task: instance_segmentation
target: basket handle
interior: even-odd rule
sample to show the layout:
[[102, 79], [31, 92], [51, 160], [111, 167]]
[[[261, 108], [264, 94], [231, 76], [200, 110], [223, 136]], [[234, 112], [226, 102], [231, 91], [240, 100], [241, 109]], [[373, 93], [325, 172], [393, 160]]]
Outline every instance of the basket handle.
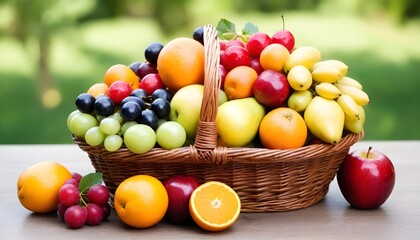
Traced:
[[[198, 162], [208, 162], [221, 163], [222, 159], [226, 159], [226, 151], [219, 151], [217, 145], [217, 130], [216, 119], [218, 108], [218, 98], [221, 81], [219, 72], [220, 56], [220, 47], [216, 28], [211, 25], [206, 25], [203, 27], [204, 41], [205, 70], [204, 83], [204, 93], [202, 101], [199, 121], [195, 141], [192, 149], [191, 156]], [[224, 157], [222, 152], [225, 152]]]

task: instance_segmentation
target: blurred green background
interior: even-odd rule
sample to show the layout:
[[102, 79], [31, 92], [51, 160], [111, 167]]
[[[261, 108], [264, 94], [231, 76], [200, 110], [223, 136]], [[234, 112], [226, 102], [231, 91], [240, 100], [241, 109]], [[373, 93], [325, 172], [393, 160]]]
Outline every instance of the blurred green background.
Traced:
[[128, 65], [135, 61], [144, 61], [143, 53], [148, 44], [157, 41], [164, 44], [174, 37], [190, 36], [196, 27], [208, 23], [216, 25], [220, 18], [226, 18], [234, 22], [240, 30], [248, 21], [257, 25], [261, 31], [271, 34], [282, 28], [281, 14], [285, 16], [287, 29], [295, 35], [297, 45], [311, 45], [321, 50], [324, 59], [340, 59], [349, 65], [350, 71], [348, 75], [360, 81], [371, 98], [371, 104], [366, 107], [365, 139], [380, 140], [420, 139], [420, 45], [420, 2], [416, 0], [384, 0], [374, 1], [352, 0], [335, 1], [331, 0], [302, 0], [298, 1], [276, 0], [237, 0], [231, 1], [217, 0], [213, 1], [187, 0], [174, 1], [165, 0], [0, 0], [0, 144], [72, 143], [71, 135], [66, 126], [67, 115], [75, 109], [74, 99], [96, 82], [102, 82], [105, 71], [113, 64], [120, 63]]

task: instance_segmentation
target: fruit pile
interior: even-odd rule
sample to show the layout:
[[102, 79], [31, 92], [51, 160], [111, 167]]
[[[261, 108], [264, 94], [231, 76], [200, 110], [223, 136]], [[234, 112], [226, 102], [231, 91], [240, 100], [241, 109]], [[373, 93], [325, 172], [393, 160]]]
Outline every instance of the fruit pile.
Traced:
[[[235, 24], [223, 18], [217, 26], [218, 35], [220, 39], [220, 64], [219, 69], [221, 81], [218, 112], [216, 120], [217, 125], [218, 145], [230, 147], [263, 147], [271, 149], [292, 149], [320, 141], [336, 145], [347, 132], [362, 133], [365, 119], [364, 105], [369, 104], [369, 98], [358, 81], [347, 76], [348, 66], [341, 61], [333, 59], [322, 60], [320, 51], [312, 46], [295, 46], [295, 39], [292, 33], [284, 28], [271, 35], [259, 31], [255, 25], [247, 23], [241, 33], [237, 34]], [[115, 64], [106, 71], [103, 83], [97, 83], [76, 98], [77, 109], [68, 116], [67, 124], [73, 135], [84, 140], [91, 146], [102, 146], [109, 151], [115, 151], [124, 146], [133, 153], [145, 153], [156, 147], [167, 149], [173, 149], [188, 145], [195, 139], [204, 89], [204, 62], [203, 27], [197, 27], [190, 38], [182, 37], [173, 39], [165, 45], [158, 43], [151, 43], [144, 51], [145, 62], [135, 62], [129, 65]]]
[[[161, 182], [155, 177], [148, 175], [136, 175], [123, 180], [118, 186], [113, 197], [113, 206], [120, 220], [131, 227], [140, 228], [149, 228], [164, 220], [174, 224], [190, 224], [194, 222], [203, 229], [210, 231], [222, 231], [232, 226], [239, 216], [241, 209], [241, 202], [236, 192], [226, 184], [216, 181], [209, 181], [202, 184], [194, 176], [177, 174], [170, 176]], [[17, 192], [19, 200], [26, 209], [35, 213], [47, 213], [56, 211], [59, 219], [65, 222], [69, 229], [77, 229], [87, 225], [98, 225], [109, 217], [112, 211], [110, 204], [110, 193], [107, 187], [102, 184], [102, 174], [97, 172], [88, 174], [82, 177], [79, 173], [70, 173], [61, 163], [45, 161], [32, 165], [22, 172], [17, 181]]]

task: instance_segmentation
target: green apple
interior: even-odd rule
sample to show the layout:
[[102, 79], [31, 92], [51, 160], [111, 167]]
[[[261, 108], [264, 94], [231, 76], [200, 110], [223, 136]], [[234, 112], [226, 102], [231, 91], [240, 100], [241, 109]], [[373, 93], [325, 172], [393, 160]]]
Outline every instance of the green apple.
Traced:
[[218, 111], [217, 119], [216, 119], [219, 142], [229, 147], [243, 147], [250, 143], [255, 137], [257, 135], [260, 123], [265, 115], [265, 108], [252, 97], [248, 98], [238, 99], [229, 101], [219, 106]]
[[[200, 114], [201, 106], [202, 101], [204, 92], [204, 86], [200, 84], [193, 84], [184, 87], [177, 91], [174, 95], [171, 101], [171, 110], [169, 116], [169, 120], [177, 122], [183, 126], [189, 139], [194, 139], [196, 134]], [[226, 94], [221, 90], [219, 90], [219, 106], [227, 101]]]

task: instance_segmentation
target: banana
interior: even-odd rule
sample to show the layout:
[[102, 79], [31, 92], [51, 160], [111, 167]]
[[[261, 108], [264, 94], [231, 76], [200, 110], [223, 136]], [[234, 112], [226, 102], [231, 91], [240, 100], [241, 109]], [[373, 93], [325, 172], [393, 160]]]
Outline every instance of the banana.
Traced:
[[314, 81], [320, 82], [333, 83], [335, 82], [344, 76], [341, 70], [336, 65], [326, 64], [323, 64], [319, 65], [315, 68], [313, 68], [312, 73], [312, 77]]
[[315, 86], [315, 90], [318, 95], [324, 98], [329, 99], [334, 99], [339, 97], [341, 93], [341, 91], [334, 85], [330, 83], [320, 83]]
[[340, 106], [345, 114], [352, 117], [352, 118], [356, 118], [359, 119], [360, 115], [359, 109], [357, 104], [354, 100], [353, 98], [346, 94], [340, 94], [342, 95], [338, 97], [336, 101]]
[[359, 116], [358, 118], [353, 117], [355, 116], [350, 116], [346, 114], [345, 115], [345, 120], [344, 125], [345, 129], [351, 132], [358, 134], [362, 132], [365, 121], [365, 111], [363, 107], [359, 105], [357, 105]]
[[340, 69], [341, 72], [344, 77], [347, 73], [348, 73], [349, 69], [348, 65], [347, 65], [343, 62], [339, 60], [331, 59], [333, 60], [325, 60], [318, 62], [315, 64], [314, 64], [313, 68], [315, 68], [321, 65], [326, 65]]
[[309, 89], [312, 84], [312, 76], [309, 70], [305, 67], [301, 65], [297, 65], [292, 68], [287, 75], [287, 78], [289, 83], [292, 88], [296, 90], [301, 91]]
[[288, 73], [294, 66], [301, 65], [305, 66], [308, 69], [312, 69], [314, 64], [320, 61], [321, 59], [321, 52], [317, 49], [313, 47], [309, 46], [302, 46], [304, 47], [299, 47], [294, 50], [286, 60], [283, 66], [283, 70]]
[[348, 86], [356, 87], [357, 88], [363, 90], [363, 86], [356, 80], [352, 78], [345, 76], [341, 78], [337, 81], [337, 84]]
[[334, 85], [343, 93], [341, 94], [346, 94], [352, 97], [358, 105], [364, 106], [368, 104], [370, 101], [368, 94], [366, 93], [362, 90], [358, 88], [351, 86], [337, 84]]

